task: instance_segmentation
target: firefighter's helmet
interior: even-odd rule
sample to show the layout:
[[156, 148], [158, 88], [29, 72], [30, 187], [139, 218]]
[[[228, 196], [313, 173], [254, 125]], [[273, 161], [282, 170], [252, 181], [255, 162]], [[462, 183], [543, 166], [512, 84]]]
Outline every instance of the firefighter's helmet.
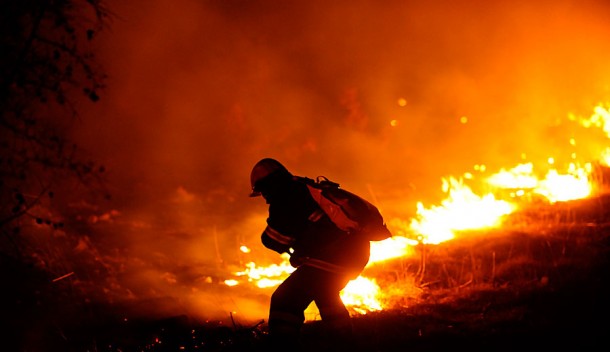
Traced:
[[252, 190], [249, 197], [256, 197], [261, 195], [260, 189], [257, 188], [260, 186], [260, 181], [272, 174], [279, 172], [290, 174], [289, 172], [281, 163], [274, 159], [270, 158], [264, 158], [257, 162], [254, 166], [251, 172], [250, 178]]

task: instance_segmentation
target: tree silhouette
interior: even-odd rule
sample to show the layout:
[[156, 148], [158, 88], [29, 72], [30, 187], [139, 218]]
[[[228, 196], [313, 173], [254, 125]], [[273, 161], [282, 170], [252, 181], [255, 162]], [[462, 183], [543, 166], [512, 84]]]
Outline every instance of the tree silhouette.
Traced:
[[100, 0], [5, 0], [0, 3], [0, 141], [0, 228], [1, 234], [0, 253], [21, 254], [25, 245], [22, 235], [26, 224], [47, 225], [56, 228], [64, 226], [62, 220], [53, 209], [52, 199], [66, 182], [77, 182], [89, 189], [100, 189], [104, 168], [87, 159], [70, 139], [68, 130], [78, 119], [79, 105], [98, 101], [100, 91], [104, 86], [105, 74], [92, 53], [91, 42], [101, 30], [105, 29], [111, 17], [110, 13]]

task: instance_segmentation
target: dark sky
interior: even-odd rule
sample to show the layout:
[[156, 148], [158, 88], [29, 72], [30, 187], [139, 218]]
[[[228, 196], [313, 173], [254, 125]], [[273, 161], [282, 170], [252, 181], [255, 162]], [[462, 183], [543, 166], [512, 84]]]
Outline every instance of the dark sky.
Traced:
[[[308, 176], [324, 175], [375, 200], [387, 216], [411, 217], [417, 200], [433, 202], [440, 191], [441, 177], [471, 171], [474, 164], [485, 164], [491, 170], [518, 165], [522, 153], [541, 160], [556, 152], [552, 127], [571, 113], [589, 115], [596, 103], [610, 100], [610, 23], [606, 1], [320, 1], [109, 0], [106, 5], [117, 15], [109, 30], [98, 37], [99, 55], [109, 75], [108, 88], [101, 95], [103, 99], [87, 112], [78, 132], [78, 142], [107, 165], [117, 211], [116, 221], [129, 227], [129, 236], [120, 235], [133, 254], [168, 264], [179, 253], [180, 265], [191, 268], [210, 260], [232, 261], [236, 244], [244, 242], [255, 248], [267, 209], [260, 199], [248, 199], [250, 169], [261, 157], [275, 157], [295, 173]], [[162, 272], [162, 263], [150, 271]], [[405, 107], [398, 104], [400, 98], [407, 100]], [[459, 122], [466, 115], [468, 124]]]

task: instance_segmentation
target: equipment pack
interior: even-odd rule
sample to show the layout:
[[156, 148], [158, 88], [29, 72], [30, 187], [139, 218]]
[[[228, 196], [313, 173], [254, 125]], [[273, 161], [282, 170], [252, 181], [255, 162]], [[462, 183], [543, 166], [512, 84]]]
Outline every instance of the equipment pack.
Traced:
[[333, 182], [322, 176], [318, 176], [315, 180], [305, 177], [295, 176], [295, 179], [306, 184], [313, 198], [317, 202], [324, 213], [328, 215], [335, 225], [341, 229], [349, 233], [358, 233], [372, 241], [380, 241], [388, 238], [392, 236], [385, 224], [382, 216], [377, 207], [363, 198], [355, 194], [340, 187], [338, 183]]

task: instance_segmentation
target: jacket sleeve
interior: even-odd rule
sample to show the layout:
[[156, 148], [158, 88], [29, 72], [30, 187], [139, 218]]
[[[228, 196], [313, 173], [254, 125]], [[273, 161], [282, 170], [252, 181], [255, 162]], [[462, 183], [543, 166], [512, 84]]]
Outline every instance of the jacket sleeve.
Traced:
[[267, 226], [261, 236], [261, 240], [264, 246], [269, 249], [273, 250], [281, 254], [289, 251], [289, 250], [294, 243], [295, 242], [294, 238], [282, 234], [278, 231], [274, 229], [270, 226]]

